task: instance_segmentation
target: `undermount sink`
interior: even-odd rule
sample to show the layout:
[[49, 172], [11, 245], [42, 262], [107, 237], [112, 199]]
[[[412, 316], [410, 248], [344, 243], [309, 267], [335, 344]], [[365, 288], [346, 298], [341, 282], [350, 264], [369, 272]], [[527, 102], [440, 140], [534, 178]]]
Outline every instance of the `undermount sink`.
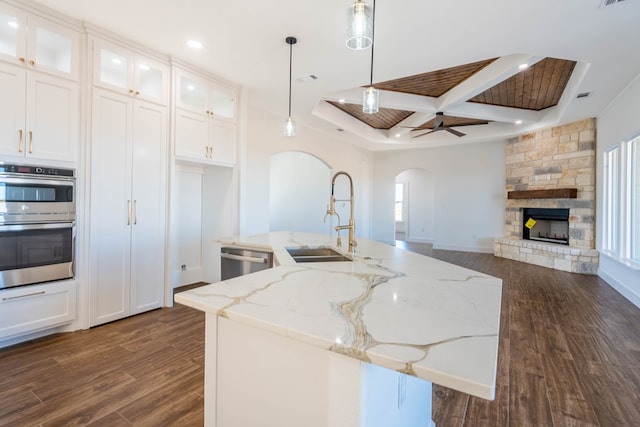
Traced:
[[323, 247], [319, 248], [286, 248], [287, 252], [291, 255], [295, 262], [299, 263], [308, 262], [325, 262], [348, 261], [352, 261], [352, 259], [328, 247]]

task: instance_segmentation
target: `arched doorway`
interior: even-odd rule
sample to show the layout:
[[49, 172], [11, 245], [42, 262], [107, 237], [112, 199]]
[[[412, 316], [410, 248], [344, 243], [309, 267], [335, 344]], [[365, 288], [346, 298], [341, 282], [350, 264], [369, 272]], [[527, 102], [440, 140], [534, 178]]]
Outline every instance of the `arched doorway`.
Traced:
[[395, 179], [396, 188], [395, 195], [395, 230], [396, 240], [426, 243], [433, 243], [434, 235], [434, 181], [432, 172], [419, 168], [405, 170], [398, 174]]

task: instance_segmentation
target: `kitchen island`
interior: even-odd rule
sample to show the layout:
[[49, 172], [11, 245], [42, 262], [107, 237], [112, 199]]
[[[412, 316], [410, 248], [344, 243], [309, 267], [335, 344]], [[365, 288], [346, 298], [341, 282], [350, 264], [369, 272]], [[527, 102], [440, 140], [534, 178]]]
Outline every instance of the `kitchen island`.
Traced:
[[237, 426], [427, 426], [431, 424], [431, 384], [435, 383], [486, 399], [494, 399], [502, 283], [500, 279], [371, 240], [359, 239], [352, 261], [296, 263], [286, 249], [299, 248], [335, 247], [332, 236], [305, 233], [275, 232], [256, 236], [231, 238], [221, 241], [223, 245], [274, 251], [274, 268], [175, 294], [176, 302], [204, 311], [206, 316], [205, 361], [205, 425], [222, 427]]

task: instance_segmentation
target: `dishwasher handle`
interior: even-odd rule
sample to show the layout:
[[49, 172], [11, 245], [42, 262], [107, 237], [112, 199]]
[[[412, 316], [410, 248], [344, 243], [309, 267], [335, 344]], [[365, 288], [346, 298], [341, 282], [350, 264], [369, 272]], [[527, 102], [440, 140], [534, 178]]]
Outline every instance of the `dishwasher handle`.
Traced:
[[224, 258], [232, 260], [242, 261], [254, 263], [260, 263], [264, 264], [268, 263], [268, 258], [256, 257], [245, 256], [237, 255], [226, 253], [221, 253], [221, 258]]

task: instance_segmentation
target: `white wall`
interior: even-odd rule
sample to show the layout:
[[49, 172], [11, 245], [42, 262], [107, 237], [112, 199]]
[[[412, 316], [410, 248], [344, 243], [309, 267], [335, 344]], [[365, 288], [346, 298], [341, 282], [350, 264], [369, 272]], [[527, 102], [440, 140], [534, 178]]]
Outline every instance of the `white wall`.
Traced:
[[326, 223], [311, 220], [320, 217], [325, 212], [329, 199], [329, 185], [333, 171], [321, 160], [311, 154], [295, 151], [288, 151], [271, 155], [270, 167], [270, 231], [292, 230], [317, 233], [325, 233], [330, 232], [329, 226], [330, 222], [328, 218]]
[[[597, 119], [597, 180], [596, 245], [598, 250], [602, 251], [603, 221], [603, 154], [610, 148], [640, 131], [640, 74], [608, 107]], [[600, 256], [599, 275], [637, 306], [640, 307], [640, 271], [628, 266], [617, 260], [601, 252]]]
[[[355, 200], [356, 234], [365, 237], [370, 237], [370, 206], [372, 154], [354, 146], [335, 139], [326, 134], [306, 128], [298, 123], [296, 136], [292, 138], [285, 137], [282, 132], [282, 125], [285, 119], [261, 109], [250, 107], [247, 113], [246, 137], [243, 142], [244, 146], [241, 155], [242, 168], [240, 202], [240, 213], [239, 230], [241, 234], [256, 234], [270, 231], [270, 171], [272, 154], [290, 151], [306, 152], [313, 155], [327, 164], [335, 172], [343, 170], [349, 173], [354, 180]], [[330, 184], [329, 179], [322, 195], [326, 201], [316, 214], [306, 219], [308, 227], [321, 226], [330, 194]]]
[[432, 174], [434, 191], [434, 229], [433, 238], [434, 248], [492, 253], [494, 237], [502, 234], [505, 208], [505, 141], [492, 142], [425, 149], [375, 153], [372, 188], [376, 188], [372, 196], [372, 238], [391, 243], [394, 239], [394, 187], [396, 175], [404, 170], [416, 168], [427, 170]]

